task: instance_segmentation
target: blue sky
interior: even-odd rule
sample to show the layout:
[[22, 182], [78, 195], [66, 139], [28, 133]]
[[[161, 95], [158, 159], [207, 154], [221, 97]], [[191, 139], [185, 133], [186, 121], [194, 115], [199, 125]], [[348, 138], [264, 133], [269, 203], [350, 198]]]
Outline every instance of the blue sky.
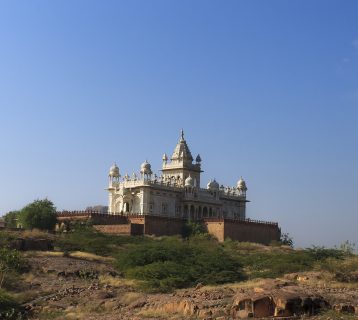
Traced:
[[358, 1], [284, 1], [42, 1], [0, 1], [0, 214], [22, 207], [35, 199], [49, 197], [59, 209], [84, 209], [87, 205], [106, 204], [107, 170], [115, 160], [123, 173], [137, 171], [144, 160], [148, 159], [155, 170], [160, 170], [162, 153], [171, 154], [183, 128], [192, 153], [200, 153], [203, 160], [203, 184], [214, 177], [222, 184], [233, 186], [242, 174], [248, 185], [248, 214], [250, 218], [278, 221], [284, 232], [290, 232], [298, 246], [322, 245], [333, 246], [348, 240], [358, 243], [357, 169], [358, 157], [357, 139], [358, 135]]

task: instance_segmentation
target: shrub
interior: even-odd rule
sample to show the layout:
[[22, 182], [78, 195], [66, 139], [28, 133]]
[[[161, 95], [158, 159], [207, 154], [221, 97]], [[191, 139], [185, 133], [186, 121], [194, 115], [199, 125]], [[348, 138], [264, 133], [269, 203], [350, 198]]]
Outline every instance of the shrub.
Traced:
[[338, 249], [344, 253], [345, 254], [349, 256], [350, 256], [354, 255], [356, 244], [347, 240], [346, 241], [342, 243]]
[[342, 259], [345, 255], [345, 252], [341, 250], [337, 249], [329, 249], [322, 246], [323, 247], [317, 246], [312, 246], [312, 248], [308, 248], [306, 249], [308, 253], [311, 257], [313, 259], [316, 261], [321, 261], [330, 258], [338, 259]]
[[10, 211], [4, 216], [5, 224], [6, 222], [6, 227], [12, 228], [16, 228], [17, 227], [19, 215], [20, 211]]
[[29, 204], [22, 209], [19, 216], [19, 220], [23, 227], [30, 229], [36, 228], [42, 230], [53, 230], [57, 221], [56, 213], [56, 209], [51, 201], [47, 199], [42, 200], [36, 200], [30, 204]]
[[77, 224], [73, 232], [64, 233], [55, 238], [54, 245], [64, 252], [79, 251], [83, 251], [103, 256], [113, 255], [117, 253], [119, 248], [127, 244], [147, 242], [151, 241], [151, 239], [140, 236], [132, 236], [110, 235], [98, 232], [92, 226]]
[[207, 233], [205, 228], [202, 224], [194, 222], [189, 220], [183, 227], [182, 230], [182, 234], [183, 238], [187, 238], [191, 236], [206, 234]]
[[0, 248], [3, 247], [7, 247], [10, 243], [12, 241], [16, 239], [17, 237], [13, 232], [1, 231], [0, 232]]
[[24, 266], [24, 262], [19, 252], [18, 251], [9, 249], [4, 247], [0, 249], [0, 289], [2, 286], [4, 281], [7, 274], [12, 271], [18, 272], [22, 270]]
[[18, 303], [9, 295], [4, 291], [0, 289], [0, 319], [9, 320], [18, 320], [23, 319], [22, 315], [20, 311], [20, 307]]
[[210, 284], [215, 284], [238, 281], [243, 278], [241, 271], [241, 265], [226, 253], [220, 245], [214, 240], [206, 240], [199, 237], [186, 241], [173, 237], [169, 237], [161, 240], [131, 246], [118, 257], [116, 265], [127, 277], [140, 280], [144, 280], [143, 288], [152, 291], [170, 291], [175, 288], [181, 288], [193, 285], [197, 283]]
[[289, 234], [290, 233], [282, 233], [280, 238], [280, 242], [284, 245], [287, 245], [293, 248], [294, 244], [293, 239]]
[[17, 304], [13, 298], [3, 290], [1, 288], [0, 290], [0, 309], [1, 311], [5, 311], [15, 307], [17, 306]]

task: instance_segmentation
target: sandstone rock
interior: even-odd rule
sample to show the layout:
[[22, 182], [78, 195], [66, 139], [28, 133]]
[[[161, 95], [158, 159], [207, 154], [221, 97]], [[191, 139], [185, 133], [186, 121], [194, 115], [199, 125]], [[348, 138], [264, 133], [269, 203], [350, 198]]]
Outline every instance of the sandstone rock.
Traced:
[[309, 315], [315, 314], [318, 310], [329, 305], [323, 298], [317, 295], [310, 295], [306, 292], [300, 290], [296, 287], [289, 286], [284, 288], [264, 291], [259, 293], [255, 292], [247, 293], [244, 294], [240, 293], [235, 296], [231, 312], [232, 315], [237, 318], [246, 318], [251, 316], [256, 317], [288, 317], [306, 314]]
[[107, 291], [101, 291], [97, 293], [96, 296], [97, 298], [102, 300], [107, 299], [113, 298], [114, 296], [113, 292]]
[[202, 309], [198, 311], [198, 317], [201, 318], [207, 318], [212, 316], [212, 311], [210, 310]]
[[146, 305], [146, 300], [142, 299], [139, 299], [139, 300], [132, 302], [128, 307], [129, 309], [133, 309], [140, 308]]
[[356, 310], [355, 306], [351, 304], [347, 303], [340, 303], [342, 304], [337, 304], [333, 306], [333, 309], [337, 311], [338, 312], [343, 313], [347, 313], [354, 314]]
[[118, 301], [114, 300], [108, 300], [110, 301], [105, 301], [103, 305], [104, 309], [108, 311], [112, 311], [118, 309], [119, 305]]

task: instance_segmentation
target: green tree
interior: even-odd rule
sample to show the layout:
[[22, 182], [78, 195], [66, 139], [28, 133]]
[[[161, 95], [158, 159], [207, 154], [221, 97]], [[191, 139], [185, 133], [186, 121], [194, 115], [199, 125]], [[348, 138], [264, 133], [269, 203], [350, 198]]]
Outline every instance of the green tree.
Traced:
[[23, 208], [20, 213], [19, 219], [24, 228], [30, 229], [37, 228], [43, 230], [53, 230], [57, 221], [56, 214], [56, 209], [51, 201], [47, 199], [42, 200], [36, 200]]
[[20, 271], [24, 264], [23, 260], [19, 252], [18, 251], [9, 249], [4, 247], [0, 249], [0, 290], [7, 274], [12, 271]]
[[16, 228], [18, 223], [18, 219], [20, 212], [21, 211], [9, 211], [4, 217], [5, 222], [7, 227], [14, 228]]
[[183, 238], [187, 238], [192, 236], [206, 234], [207, 232], [205, 228], [202, 224], [196, 222], [190, 221], [189, 221], [183, 226], [182, 230], [182, 234]]
[[280, 242], [284, 245], [285, 245], [289, 246], [293, 248], [294, 244], [293, 239], [289, 234], [290, 233], [282, 233], [281, 235]]

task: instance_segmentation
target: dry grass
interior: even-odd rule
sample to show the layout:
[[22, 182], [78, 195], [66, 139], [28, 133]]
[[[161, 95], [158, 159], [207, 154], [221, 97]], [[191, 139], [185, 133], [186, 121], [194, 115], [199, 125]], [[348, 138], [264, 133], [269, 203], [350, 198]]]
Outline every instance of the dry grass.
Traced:
[[24, 256], [27, 257], [63, 257], [64, 255], [64, 253], [59, 251], [27, 251], [29, 252], [24, 252]]
[[99, 282], [102, 284], [107, 284], [112, 286], [113, 287], [117, 287], [117, 288], [125, 286], [133, 287], [133, 288], [138, 286], [139, 282], [139, 281], [134, 280], [130, 279], [119, 278], [117, 277], [113, 277], [109, 275], [100, 275], [99, 278]]
[[60, 318], [62, 319], [75, 320], [82, 320], [87, 319], [88, 315], [86, 313], [75, 311], [77, 312], [70, 312], [66, 314], [64, 318]]
[[18, 302], [22, 304], [22, 303], [26, 303], [35, 299], [39, 297], [40, 292], [35, 290], [28, 290], [17, 293], [13, 293], [12, 295], [16, 300]]
[[120, 300], [123, 304], [128, 305], [140, 299], [145, 297], [146, 296], [142, 293], [136, 292], [126, 292], [120, 299]]
[[[266, 284], [268, 280], [266, 279], [252, 279], [254, 280], [250, 280], [239, 282], [231, 283], [219, 285], [207, 285], [200, 288], [199, 291], [214, 291], [221, 288], [223, 289], [228, 288], [236, 290], [237, 289], [251, 289], [256, 287], [260, 287]], [[181, 290], [185, 290], [187, 289], [183, 289]]]
[[[306, 273], [308, 277], [308, 279], [303, 281], [297, 281], [306, 285], [319, 288], [326, 288], [341, 289], [345, 288], [350, 289], [358, 289], [358, 282], [349, 282], [351, 283], [344, 282], [340, 282], [335, 279], [335, 274], [325, 271], [323, 271], [319, 273], [319, 278], [317, 277], [310, 277], [310, 273], [308, 272]], [[305, 272], [299, 275], [304, 277]]]
[[350, 320], [357, 319], [357, 315], [344, 313], [339, 313], [333, 310], [329, 310], [317, 316], [313, 317], [314, 320], [325, 320], [329, 319], [334, 320], [334, 319], [345, 320]]
[[[137, 313], [137, 316], [141, 316], [140, 317], [145, 319], [146, 318], [163, 319], [169, 319], [168, 317], [168, 314], [162, 311], [161, 311], [151, 308], [147, 309], [141, 310]], [[170, 318], [170, 319], [174, 319], [175, 318]]]
[[[113, 262], [115, 259], [111, 257], [105, 257], [90, 253], [80, 251], [77, 251], [66, 254], [67, 257], [79, 259], [88, 261], [104, 263]], [[28, 251], [30, 252], [25, 252], [24, 255], [28, 257], [62, 257], [65, 255], [64, 252], [60, 251]]]
[[115, 259], [111, 257], [105, 257], [90, 253], [86, 252], [79, 251], [75, 251], [68, 254], [69, 257], [74, 258], [90, 261], [100, 262], [104, 263], [113, 262]]
[[25, 230], [20, 232], [20, 236], [24, 238], [46, 238], [53, 239], [54, 237], [54, 235], [47, 232], [42, 231], [38, 229], [34, 229], [30, 230]]

